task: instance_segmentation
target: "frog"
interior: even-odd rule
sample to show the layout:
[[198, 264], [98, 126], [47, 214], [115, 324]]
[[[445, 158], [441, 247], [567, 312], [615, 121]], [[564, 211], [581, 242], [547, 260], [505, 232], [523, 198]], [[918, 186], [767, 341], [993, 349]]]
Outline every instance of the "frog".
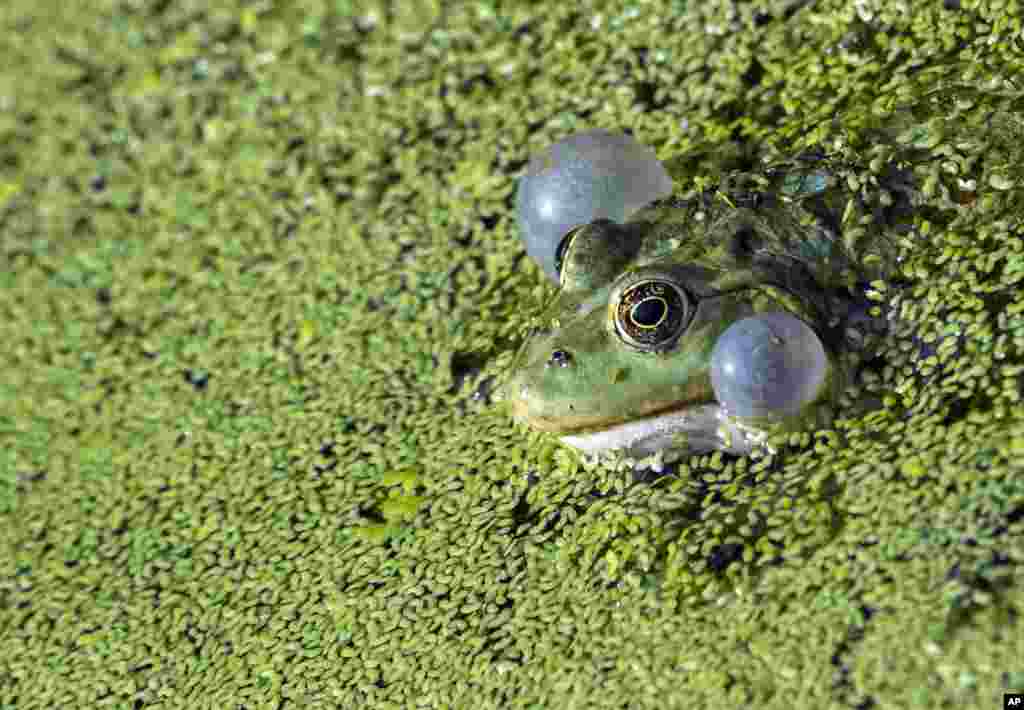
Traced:
[[630, 137], [597, 130], [566, 138], [535, 159], [520, 182], [517, 208], [528, 252], [559, 287], [515, 357], [498, 395], [518, 423], [558, 436], [562, 442], [589, 456], [620, 452], [636, 460], [657, 455], [667, 461], [714, 450], [739, 456], [772, 449], [770, 435], [827, 426], [835, 419], [841, 394], [851, 382], [867, 337], [884, 337], [892, 314], [878, 315], [869, 286], [895, 270], [897, 238], [909, 232], [916, 192], [912, 180], [896, 169], [886, 178], [880, 201], [869, 201], [820, 150], [805, 152], [792, 158], [722, 174], [715, 186], [679, 194], [665, 166]]

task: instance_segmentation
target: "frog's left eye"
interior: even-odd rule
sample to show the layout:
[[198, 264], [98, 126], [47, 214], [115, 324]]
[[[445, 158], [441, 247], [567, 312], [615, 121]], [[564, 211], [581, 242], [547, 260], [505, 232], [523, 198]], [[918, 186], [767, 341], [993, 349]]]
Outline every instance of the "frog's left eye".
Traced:
[[610, 303], [614, 329], [624, 341], [640, 350], [655, 351], [671, 347], [689, 322], [692, 310], [687, 295], [679, 286], [668, 280], [654, 278], [635, 281], [623, 287]]
[[622, 223], [633, 213], [648, 204], [671, 194], [673, 186], [672, 180], [654, 152], [629, 136], [596, 129], [569, 136], [555, 143], [531, 159], [518, 183], [516, 198], [516, 214], [520, 232], [528, 255], [538, 263], [552, 281], [559, 283], [559, 271], [556, 265], [556, 255], [566, 235], [574, 228], [603, 218]]

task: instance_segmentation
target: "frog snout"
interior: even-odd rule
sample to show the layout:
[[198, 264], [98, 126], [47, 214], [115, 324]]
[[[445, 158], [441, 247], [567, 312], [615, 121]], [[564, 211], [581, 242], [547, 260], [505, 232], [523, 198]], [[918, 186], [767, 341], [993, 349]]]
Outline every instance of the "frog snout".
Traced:
[[[503, 392], [503, 404], [517, 422], [542, 431], [560, 431], [564, 426], [559, 417], [553, 415], [547, 408], [534, 389], [521, 375], [512, 378], [502, 386]], [[573, 409], [570, 403], [569, 410]]]
[[510, 411], [513, 417], [518, 420], [522, 420], [526, 417], [528, 408], [527, 401], [529, 393], [529, 387], [519, 376], [512, 376], [497, 387], [494, 392], [494, 400]]

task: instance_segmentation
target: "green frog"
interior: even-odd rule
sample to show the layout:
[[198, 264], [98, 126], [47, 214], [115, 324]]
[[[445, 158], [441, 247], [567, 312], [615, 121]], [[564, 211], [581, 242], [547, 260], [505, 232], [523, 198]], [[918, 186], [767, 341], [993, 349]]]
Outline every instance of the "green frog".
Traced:
[[835, 416], [838, 399], [855, 372], [847, 355], [865, 333], [884, 333], [886, 319], [869, 315], [868, 284], [893, 270], [896, 237], [908, 230], [914, 190], [906, 176], [894, 171], [879, 190], [879, 201], [867, 200], [819, 154], [807, 154], [750, 172], [729, 172], [716, 187], [687, 197], [675, 195], [665, 167], [629, 137], [594, 130], [562, 141], [534, 160], [520, 183], [517, 208], [528, 251], [561, 287], [539, 318], [540, 324], [517, 355], [501, 394], [516, 419], [535, 429], [555, 433], [565, 443], [590, 455], [617, 450], [637, 459], [659, 453], [669, 458], [715, 450], [742, 455], [765, 446], [770, 433], [826, 426]]

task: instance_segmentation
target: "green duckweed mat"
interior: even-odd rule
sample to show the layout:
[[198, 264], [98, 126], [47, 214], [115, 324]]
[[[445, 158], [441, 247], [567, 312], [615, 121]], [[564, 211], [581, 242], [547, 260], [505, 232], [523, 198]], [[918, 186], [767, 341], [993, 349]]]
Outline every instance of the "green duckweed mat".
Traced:
[[[0, 5], [0, 709], [525, 708], [999, 708], [1005, 691], [1024, 691], [1024, 406], [1024, 183], [1022, 10], [1016, 1], [709, 2], [692, 0], [576, 3], [132, 0], [79, 3], [11, 0]], [[785, 441], [776, 454], [762, 458], [694, 457], [658, 477], [624, 465], [587, 465], [551, 437], [517, 430], [488, 396], [550, 286], [519, 245], [512, 206], [516, 181], [531, 154], [578, 129], [628, 130], [665, 160], [688, 153], [713, 157], [738, 143], [771, 153], [820, 144], [872, 172], [871, 113], [915, 100], [937, 136], [918, 172], [924, 195], [913, 236], [901, 245], [900, 290], [878, 283], [878, 297], [903, 318], [856, 388], [878, 394], [879, 409]]]

